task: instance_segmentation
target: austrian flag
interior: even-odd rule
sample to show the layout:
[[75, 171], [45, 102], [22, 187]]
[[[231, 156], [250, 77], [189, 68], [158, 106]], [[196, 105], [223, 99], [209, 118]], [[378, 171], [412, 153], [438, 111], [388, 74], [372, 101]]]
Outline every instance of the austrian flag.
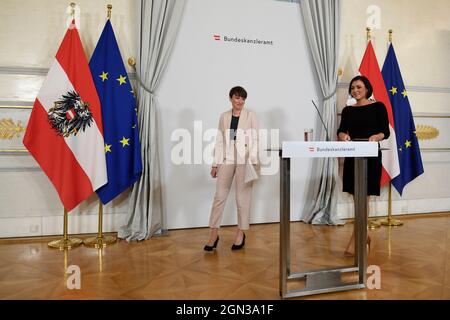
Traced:
[[371, 42], [369, 41], [359, 69], [360, 73], [368, 78], [373, 88], [373, 94], [376, 100], [381, 102], [385, 105], [388, 116], [390, 134], [389, 138], [379, 143], [385, 150], [382, 151], [382, 172], [380, 184], [381, 187], [399, 175], [400, 171], [399, 161], [398, 157], [395, 127], [393, 113], [391, 104], [375, 53]]
[[54, 62], [35, 101], [29, 121], [23, 143], [49, 178], [57, 191], [66, 210], [70, 211], [91, 195], [99, 188], [107, 183], [106, 167], [101, 110], [99, 100], [76, 26], [73, 20], [67, 31], [58, 51]]

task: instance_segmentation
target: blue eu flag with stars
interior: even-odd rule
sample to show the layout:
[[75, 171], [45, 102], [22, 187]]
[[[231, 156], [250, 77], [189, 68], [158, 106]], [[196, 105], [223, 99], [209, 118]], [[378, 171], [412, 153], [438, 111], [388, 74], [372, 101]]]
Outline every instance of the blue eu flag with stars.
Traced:
[[138, 180], [142, 171], [141, 148], [140, 148], [136, 101], [131, 86], [110, 21], [108, 19], [89, 63], [91, 72], [101, 103], [108, 183], [96, 191], [103, 204], [107, 203], [124, 191]]
[[394, 118], [400, 168], [400, 174], [392, 180], [392, 183], [401, 196], [405, 185], [406, 185], [424, 172], [415, 126], [406, 90], [402, 78], [400, 70], [393, 46], [391, 43], [382, 70], [383, 78], [390, 97]]

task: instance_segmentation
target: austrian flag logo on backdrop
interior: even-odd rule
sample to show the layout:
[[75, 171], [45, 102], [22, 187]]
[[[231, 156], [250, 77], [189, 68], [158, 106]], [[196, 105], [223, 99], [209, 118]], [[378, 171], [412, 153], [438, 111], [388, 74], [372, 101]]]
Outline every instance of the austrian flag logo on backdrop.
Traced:
[[213, 35], [213, 40], [216, 41], [221, 41], [233, 44], [237, 44], [256, 45], [266, 45], [271, 46], [275, 45], [273, 40], [265, 39], [261, 39], [257, 37], [251, 36], [252, 37], [242, 36], [237, 36], [223, 35], [223, 36], [216, 34]]

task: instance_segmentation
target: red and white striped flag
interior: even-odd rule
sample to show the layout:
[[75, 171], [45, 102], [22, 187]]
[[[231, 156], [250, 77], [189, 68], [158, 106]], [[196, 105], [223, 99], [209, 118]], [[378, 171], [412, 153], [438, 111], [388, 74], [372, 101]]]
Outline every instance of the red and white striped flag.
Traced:
[[107, 183], [106, 165], [101, 110], [99, 100], [76, 26], [74, 20], [67, 31], [41, 89], [35, 101], [29, 121], [23, 143], [39, 164], [54, 185], [65, 208], [70, 211], [87, 198], [97, 189]]
[[382, 148], [386, 148], [389, 150], [382, 151], [382, 164], [383, 168], [380, 184], [381, 187], [390, 181], [400, 173], [400, 169], [397, 148], [393, 111], [387, 91], [371, 41], [369, 41], [359, 69], [361, 75], [367, 77], [372, 85], [373, 89], [373, 93], [375, 100], [382, 102], [385, 106], [387, 111], [390, 125], [389, 127], [390, 133], [390, 137], [380, 143]]

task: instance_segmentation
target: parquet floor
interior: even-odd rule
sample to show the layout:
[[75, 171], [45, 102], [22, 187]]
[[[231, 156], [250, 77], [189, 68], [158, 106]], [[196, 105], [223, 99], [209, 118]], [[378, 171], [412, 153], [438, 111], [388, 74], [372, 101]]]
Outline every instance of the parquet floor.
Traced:
[[[230, 251], [236, 227], [222, 227], [217, 252], [205, 253], [202, 249], [208, 235], [208, 229], [173, 230], [167, 235], [136, 243], [119, 242], [102, 250], [80, 247], [65, 252], [47, 248], [47, 240], [0, 241], [0, 299], [7, 299], [187, 299], [279, 299], [279, 224], [252, 225], [247, 234], [245, 250]], [[404, 226], [397, 228], [382, 227], [370, 232], [372, 243], [368, 264], [381, 267], [381, 289], [364, 289], [305, 297], [296, 299], [450, 299], [450, 213], [403, 218]], [[325, 226], [314, 226], [294, 221], [291, 225], [292, 271], [352, 264], [352, 259], [344, 257], [342, 253], [354, 224], [337, 227]], [[78, 265], [81, 271], [81, 289], [67, 290], [65, 268], [71, 265]]]

